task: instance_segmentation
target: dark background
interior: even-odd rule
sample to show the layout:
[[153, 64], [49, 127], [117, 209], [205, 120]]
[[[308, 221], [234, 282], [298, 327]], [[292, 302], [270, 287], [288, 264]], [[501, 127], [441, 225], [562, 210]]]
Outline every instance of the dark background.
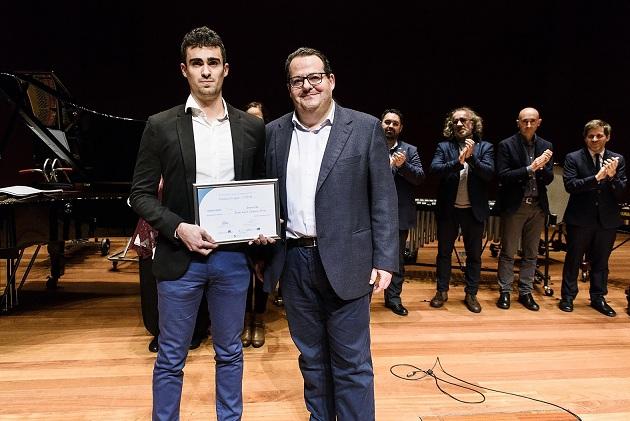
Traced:
[[[270, 120], [292, 110], [285, 85], [284, 62], [287, 55], [300, 46], [316, 47], [329, 56], [336, 78], [335, 96], [339, 104], [379, 116], [386, 107], [397, 107], [405, 114], [404, 140], [418, 146], [424, 167], [428, 167], [447, 112], [456, 106], [469, 105], [484, 118], [484, 138], [495, 143], [515, 132], [517, 111], [528, 105], [538, 108], [544, 121], [538, 133], [555, 144], [555, 161], [562, 164], [565, 154], [582, 146], [582, 126], [592, 118], [603, 118], [614, 127], [609, 148], [630, 156], [627, 101], [630, 85], [630, 60], [629, 49], [630, 1], [567, 2], [545, 1], [482, 3], [457, 1], [447, 2], [385, 2], [369, 8], [365, 3], [336, 1], [266, 2], [225, 1], [171, 2], [165, 6], [146, 2], [12, 2], [2, 8], [0, 71], [54, 70], [79, 104], [100, 112], [141, 119], [184, 101], [189, 89], [179, 70], [179, 48], [183, 35], [193, 27], [206, 25], [220, 33], [226, 46], [230, 72], [224, 86], [225, 100], [240, 108], [253, 99], [265, 103]], [[419, 195], [429, 196], [434, 182], [430, 179]]]

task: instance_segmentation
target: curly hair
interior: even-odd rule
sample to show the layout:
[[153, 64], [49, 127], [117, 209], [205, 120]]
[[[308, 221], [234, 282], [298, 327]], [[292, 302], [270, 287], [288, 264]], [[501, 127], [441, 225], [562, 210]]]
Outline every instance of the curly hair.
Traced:
[[473, 123], [473, 135], [481, 140], [483, 128], [483, 121], [481, 117], [474, 111], [470, 108], [465, 106], [454, 109], [448, 113], [444, 121], [443, 136], [448, 139], [452, 139], [454, 136], [454, 131], [453, 127], [454, 125], [453, 116], [456, 112], [460, 111], [464, 111], [468, 113]]
[[221, 52], [224, 65], [227, 61], [226, 51], [222, 40], [218, 34], [214, 31], [205, 26], [202, 27], [195, 28], [188, 32], [184, 37], [181, 46], [180, 51], [182, 63], [186, 63], [186, 53], [188, 48], [193, 47], [218, 47]]

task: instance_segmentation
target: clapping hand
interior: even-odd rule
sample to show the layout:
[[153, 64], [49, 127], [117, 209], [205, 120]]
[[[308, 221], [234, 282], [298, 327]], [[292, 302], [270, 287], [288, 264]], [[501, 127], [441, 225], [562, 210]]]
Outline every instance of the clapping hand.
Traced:
[[551, 159], [553, 155], [552, 151], [548, 149], [546, 149], [542, 154], [535, 159], [533, 161], [531, 165], [532, 169], [534, 172], [543, 168]]
[[606, 175], [610, 178], [614, 177], [616, 175], [616, 171], [618, 166], [619, 159], [618, 157], [614, 157], [608, 159], [604, 161], [604, 165], [601, 167], [606, 170]]
[[390, 166], [398, 168], [403, 165], [406, 160], [406, 153], [403, 151], [396, 151], [391, 155], [390, 160]]
[[474, 140], [470, 139], [466, 139], [465, 141], [465, 145], [461, 152], [460, 153], [459, 158], [459, 162], [464, 165], [464, 161], [472, 156], [474, 152], [475, 143]]

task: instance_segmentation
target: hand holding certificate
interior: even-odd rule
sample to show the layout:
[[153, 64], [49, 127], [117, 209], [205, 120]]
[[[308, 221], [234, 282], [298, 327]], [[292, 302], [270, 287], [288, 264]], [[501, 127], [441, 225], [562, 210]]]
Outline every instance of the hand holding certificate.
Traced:
[[264, 179], [211, 184], [194, 184], [193, 188], [196, 219], [196, 223], [210, 234], [215, 242], [219, 244], [246, 242], [266, 243], [266, 239], [274, 239], [279, 238], [280, 229], [277, 179]]

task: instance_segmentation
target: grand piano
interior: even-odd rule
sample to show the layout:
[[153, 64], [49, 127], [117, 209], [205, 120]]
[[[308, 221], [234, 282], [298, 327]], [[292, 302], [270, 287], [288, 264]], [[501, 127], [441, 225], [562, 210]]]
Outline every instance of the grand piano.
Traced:
[[[5, 263], [6, 275], [0, 274], [0, 312], [7, 312], [19, 304], [18, 294], [30, 271], [41, 247], [46, 246], [50, 255], [51, 271], [46, 284], [48, 288], [55, 288], [64, 271], [66, 241], [89, 241], [96, 245], [102, 254], [106, 254], [109, 247], [108, 236], [130, 236], [138, 219], [127, 204], [135, 160], [145, 122], [98, 113], [77, 105], [65, 87], [53, 72], [18, 72], [14, 73], [0, 73], [0, 187], [23, 185], [57, 192], [24, 196], [0, 195], [0, 257]], [[27, 262], [23, 261], [25, 249], [34, 246], [35, 250]]]

